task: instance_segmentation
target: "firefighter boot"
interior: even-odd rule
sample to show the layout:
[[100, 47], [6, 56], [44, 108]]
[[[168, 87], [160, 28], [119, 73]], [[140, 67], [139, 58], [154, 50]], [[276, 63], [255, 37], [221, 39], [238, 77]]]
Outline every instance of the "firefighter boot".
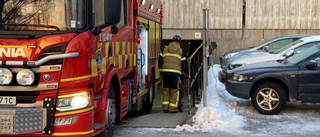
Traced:
[[168, 112], [169, 106], [170, 94], [171, 88], [163, 88], [161, 89], [162, 93], [162, 108], [164, 112]]
[[173, 89], [172, 88], [170, 97], [169, 112], [172, 113], [176, 113], [177, 111], [178, 104], [179, 98], [179, 89]]

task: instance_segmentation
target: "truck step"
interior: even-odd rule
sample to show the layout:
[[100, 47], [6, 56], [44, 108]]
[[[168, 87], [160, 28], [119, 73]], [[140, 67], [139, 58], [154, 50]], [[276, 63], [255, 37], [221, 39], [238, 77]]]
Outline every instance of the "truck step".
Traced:
[[100, 95], [94, 95], [94, 100], [98, 100], [99, 99], [103, 97]]
[[105, 124], [98, 123], [94, 123], [94, 129], [99, 129], [105, 126], [103, 125]]
[[126, 88], [126, 85], [122, 85], [122, 89]]

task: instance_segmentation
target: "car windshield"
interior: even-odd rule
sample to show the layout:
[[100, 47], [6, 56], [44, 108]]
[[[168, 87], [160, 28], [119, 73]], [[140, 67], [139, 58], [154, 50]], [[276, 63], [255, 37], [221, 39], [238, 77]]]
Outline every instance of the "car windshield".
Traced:
[[0, 0], [0, 30], [48, 30], [59, 31], [80, 30], [84, 28], [86, 24], [86, 14], [85, 7], [86, 5], [85, 0]]
[[317, 52], [319, 52], [319, 48], [318, 50], [317, 46], [313, 46], [305, 50], [298, 54], [295, 54], [287, 59], [288, 64], [289, 63], [293, 63], [294, 64], [299, 62], [303, 60], [311, 55], [312, 55]]
[[272, 53], [273, 54], [277, 54], [281, 53], [294, 45], [302, 42], [302, 40], [297, 40], [293, 42], [277, 50]]

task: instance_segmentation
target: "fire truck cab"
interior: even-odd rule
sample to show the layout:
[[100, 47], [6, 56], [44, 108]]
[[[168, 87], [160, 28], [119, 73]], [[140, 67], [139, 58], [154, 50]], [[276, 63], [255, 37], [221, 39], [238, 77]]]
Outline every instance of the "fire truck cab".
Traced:
[[162, 0], [0, 0], [0, 136], [112, 136], [116, 122], [120, 122], [129, 111], [138, 111], [151, 112], [154, 96], [159, 88], [160, 76], [158, 65], [158, 57], [160, 52], [162, 15]]

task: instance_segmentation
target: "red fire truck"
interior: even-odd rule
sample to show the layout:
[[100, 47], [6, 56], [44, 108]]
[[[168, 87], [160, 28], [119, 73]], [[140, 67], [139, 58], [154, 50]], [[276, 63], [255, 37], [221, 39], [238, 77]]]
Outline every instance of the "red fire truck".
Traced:
[[0, 0], [0, 136], [112, 136], [115, 124], [123, 119], [129, 111], [138, 111], [151, 112], [154, 96], [157, 91], [160, 80], [159, 68], [157, 64], [161, 41], [162, 5], [162, 0]]

